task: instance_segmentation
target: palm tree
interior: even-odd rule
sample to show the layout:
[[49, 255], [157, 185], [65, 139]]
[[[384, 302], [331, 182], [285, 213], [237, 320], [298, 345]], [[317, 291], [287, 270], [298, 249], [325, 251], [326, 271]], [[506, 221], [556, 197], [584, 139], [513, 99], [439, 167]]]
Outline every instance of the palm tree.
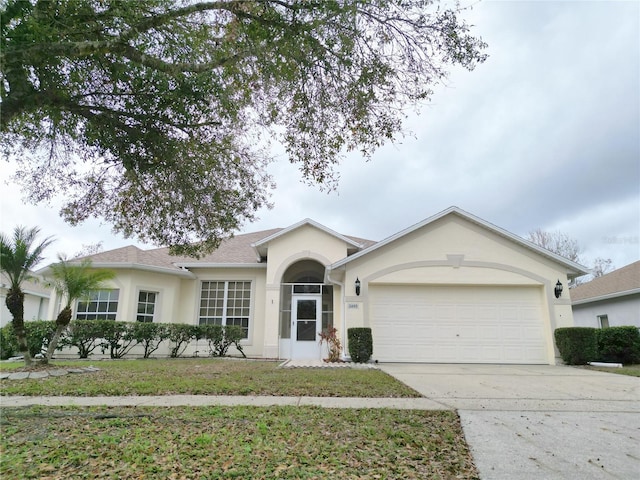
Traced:
[[59, 313], [56, 320], [56, 330], [47, 348], [45, 363], [50, 360], [58, 344], [60, 337], [69, 324], [72, 318], [72, 306], [78, 300], [88, 297], [91, 292], [104, 288], [106, 281], [115, 277], [115, 273], [109, 270], [102, 269], [94, 270], [90, 259], [82, 259], [79, 264], [72, 263], [63, 256], [58, 255], [59, 262], [49, 267], [49, 274], [52, 280], [51, 285], [55, 290], [58, 297], [66, 299], [66, 305]]
[[43, 258], [43, 251], [54, 241], [52, 237], [48, 237], [37, 245], [35, 244], [36, 238], [41, 230], [36, 227], [29, 229], [22, 227], [16, 227], [12, 238], [0, 233], [0, 270], [6, 274], [10, 284], [5, 303], [13, 318], [13, 324], [19, 350], [23, 354], [26, 366], [30, 366], [32, 362], [28, 347], [24, 325], [24, 293], [21, 288], [23, 282], [33, 278], [30, 272]]

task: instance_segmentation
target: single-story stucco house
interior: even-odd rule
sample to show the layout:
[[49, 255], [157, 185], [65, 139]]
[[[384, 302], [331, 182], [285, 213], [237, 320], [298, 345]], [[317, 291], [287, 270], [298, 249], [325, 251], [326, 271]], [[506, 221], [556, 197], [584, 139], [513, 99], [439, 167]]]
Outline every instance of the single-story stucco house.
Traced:
[[[200, 259], [171, 257], [165, 248], [144, 251], [131, 246], [92, 255], [93, 266], [110, 268], [118, 272], [111, 289], [97, 292], [91, 301], [79, 303], [75, 316], [82, 319], [106, 318], [122, 321], [205, 323], [241, 326], [245, 331], [244, 352], [252, 357], [291, 359], [320, 359], [322, 354], [318, 341], [321, 330], [334, 325], [345, 346], [348, 327], [371, 327], [374, 346], [373, 359], [386, 362], [409, 362], [555, 364], [556, 354], [553, 337], [554, 328], [574, 325], [567, 280], [588, 273], [586, 268], [546, 250], [457, 207], [451, 207], [377, 243], [341, 234], [308, 218], [288, 227], [239, 235], [224, 241], [216, 251]], [[49, 318], [55, 318], [56, 301], [50, 302]]]
[[617, 326], [635, 326], [640, 328], [640, 260], [571, 289], [572, 306], [575, 326], [602, 328]]
[[[25, 295], [24, 304], [24, 319], [27, 321], [34, 320], [45, 319], [49, 309], [49, 305], [50, 289], [38, 281], [24, 281], [21, 287]], [[13, 318], [6, 305], [6, 298], [10, 285], [9, 279], [4, 272], [0, 274], [0, 328], [10, 323]]]

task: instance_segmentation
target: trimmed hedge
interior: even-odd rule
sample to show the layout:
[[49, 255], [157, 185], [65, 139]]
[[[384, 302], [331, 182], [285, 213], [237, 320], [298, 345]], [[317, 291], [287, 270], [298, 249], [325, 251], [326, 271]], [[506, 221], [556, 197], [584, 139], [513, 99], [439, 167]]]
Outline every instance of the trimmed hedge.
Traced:
[[[28, 321], [24, 322], [27, 339], [27, 343], [30, 355], [34, 357], [38, 354], [44, 353], [55, 331], [56, 327], [55, 321], [35, 320], [37, 321]], [[5, 360], [11, 357], [21, 355], [18, 348], [17, 341], [13, 328], [13, 322], [10, 322], [0, 330], [0, 359]]]
[[601, 329], [589, 327], [579, 327], [557, 328], [554, 333], [557, 347], [564, 362], [569, 365], [582, 365], [595, 361], [611, 362], [627, 364], [640, 363], [640, 330], [633, 326], [621, 326]]
[[112, 323], [114, 320], [75, 320], [70, 323], [68, 329], [63, 335], [59, 343], [59, 347], [74, 347], [78, 348], [79, 359], [87, 359], [94, 350], [103, 345], [104, 333], [107, 327], [106, 322]]
[[634, 326], [622, 326], [618, 327], [611, 327], [598, 330], [597, 340], [600, 361], [628, 364], [640, 363], [640, 330]]
[[367, 363], [371, 357], [373, 352], [372, 333], [371, 328], [350, 328], [347, 330], [348, 338], [348, 349], [352, 361], [358, 363]]
[[192, 340], [201, 338], [199, 335], [199, 326], [186, 324], [177, 324], [173, 323], [171, 324], [167, 324], [168, 332], [168, 339], [173, 345], [170, 352], [170, 357], [175, 358], [180, 357], [184, 352]]
[[554, 333], [556, 343], [562, 359], [567, 365], [582, 365], [592, 361], [598, 361], [597, 329], [588, 327], [566, 327], [556, 329]]
[[[143, 357], [147, 358], [161, 346], [162, 342], [170, 341], [170, 357], [178, 357], [184, 352], [192, 340], [207, 339], [210, 356], [226, 356], [231, 346], [235, 346], [238, 351], [245, 357], [242, 347], [243, 331], [241, 327], [235, 326], [172, 324], [137, 322], [120, 322], [112, 320], [74, 320], [63, 334], [58, 345], [58, 350], [68, 347], [76, 347], [80, 358], [88, 358], [98, 347], [104, 355], [107, 351], [112, 359], [123, 358], [136, 346], [141, 345], [144, 350]], [[25, 323], [28, 343], [32, 356], [45, 349], [56, 328], [55, 321], [34, 321]], [[6, 359], [19, 354], [12, 323], [0, 329], [0, 358]]]

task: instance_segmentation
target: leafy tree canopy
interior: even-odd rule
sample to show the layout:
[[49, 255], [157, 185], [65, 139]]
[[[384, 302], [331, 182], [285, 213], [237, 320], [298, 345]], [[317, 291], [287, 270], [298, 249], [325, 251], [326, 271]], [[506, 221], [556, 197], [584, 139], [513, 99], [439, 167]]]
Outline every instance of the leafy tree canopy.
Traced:
[[457, 8], [442, 8], [427, 0], [218, 0], [0, 0], [0, 86], [1, 102], [0, 127], [4, 151], [22, 163], [18, 175], [29, 198], [35, 202], [45, 201], [62, 192], [67, 200], [61, 215], [73, 225], [91, 217], [103, 218], [126, 236], [173, 247], [174, 254], [199, 254], [211, 249], [268, 203], [272, 180], [265, 171], [269, 158], [265, 140], [273, 139], [283, 144], [290, 160], [299, 166], [306, 182], [335, 187], [334, 167], [346, 151], [359, 151], [366, 157], [386, 141], [392, 141], [402, 132], [403, 109], [429, 98], [432, 86], [445, 78], [447, 65], [458, 64], [468, 69], [485, 60], [483, 40], [471, 35]]

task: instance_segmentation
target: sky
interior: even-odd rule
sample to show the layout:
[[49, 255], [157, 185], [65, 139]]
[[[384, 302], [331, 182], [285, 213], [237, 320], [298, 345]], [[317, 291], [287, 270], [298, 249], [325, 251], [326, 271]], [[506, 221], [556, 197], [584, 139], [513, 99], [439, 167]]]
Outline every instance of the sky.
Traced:
[[[357, 155], [348, 155], [338, 169], [341, 179], [337, 191], [325, 192], [301, 182], [301, 175], [282, 153], [274, 150], [277, 160], [268, 167], [277, 184], [271, 200], [275, 207], [258, 212], [259, 220], [243, 227], [242, 233], [288, 226], [308, 217], [340, 233], [379, 241], [454, 205], [524, 238], [531, 230], [561, 231], [579, 242], [582, 262], [589, 267], [596, 257], [610, 258], [617, 269], [640, 259], [640, 1], [484, 1], [474, 4], [461, 16], [474, 26], [473, 32], [487, 42], [489, 58], [472, 72], [454, 67], [445, 85], [436, 86], [432, 99], [416, 114], [408, 112], [406, 127], [411, 133], [396, 144], [383, 146], [368, 163]], [[76, 228], [65, 224], [58, 216], [59, 205], [25, 205], [17, 189], [6, 183], [15, 166], [4, 162], [0, 166], [0, 231], [8, 235], [16, 225], [39, 226], [43, 234], [58, 239], [48, 250], [44, 264], [54, 261], [57, 252], [73, 255], [85, 246], [101, 242], [105, 250], [133, 244], [145, 249], [154, 247], [112, 233], [110, 226], [93, 219]]]

